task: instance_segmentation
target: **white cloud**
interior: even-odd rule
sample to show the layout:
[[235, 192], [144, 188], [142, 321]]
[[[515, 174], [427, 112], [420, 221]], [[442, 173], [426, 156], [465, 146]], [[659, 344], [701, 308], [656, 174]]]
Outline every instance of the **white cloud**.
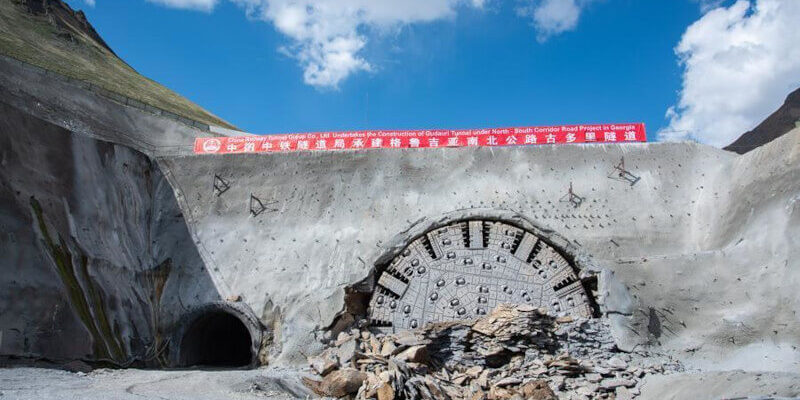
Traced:
[[347, 76], [360, 71], [371, 71], [375, 67], [360, 54], [368, 40], [366, 31], [371, 29], [380, 30], [393, 29], [408, 24], [429, 22], [453, 17], [460, 5], [482, 7], [485, 0], [407, 0], [403, 1], [389, 0], [230, 0], [246, 8], [249, 16], [273, 23], [277, 30], [292, 39], [292, 44], [282, 50], [297, 59], [304, 71], [305, 83], [318, 87], [336, 88]]
[[[471, 7], [481, 9], [494, 0], [262, 0], [229, 0], [245, 9], [249, 17], [272, 23], [278, 31], [291, 39], [291, 44], [282, 48], [282, 52], [296, 59], [304, 71], [304, 82], [319, 88], [335, 88], [350, 75], [363, 71], [372, 71], [377, 69], [362, 55], [370, 33], [397, 29], [409, 24], [424, 23], [453, 18], [460, 7]], [[531, 17], [540, 41], [576, 27], [582, 8], [592, 0], [517, 0], [526, 2], [527, 6], [520, 9], [519, 14]], [[209, 11], [215, 7], [219, 0], [147, 0], [168, 6]]]
[[213, 10], [219, 0], [148, 0], [148, 1], [170, 7], [184, 9], [188, 9], [204, 11], [208, 12]]
[[533, 0], [528, 4], [516, 10], [519, 16], [532, 18], [537, 34], [537, 40], [543, 42], [552, 36], [575, 29], [577, 26], [582, 10], [592, 0]]
[[709, 11], [722, 5], [725, 1], [726, 0], [693, 0], [696, 2], [700, 3], [700, 8], [703, 13], [705, 13]]
[[781, 105], [786, 95], [800, 85], [800, 30], [797, 25], [800, 20], [800, 0], [740, 0], [730, 6], [711, 10], [688, 28], [676, 48], [676, 52], [684, 69], [682, 89], [678, 103], [667, 111], [669, 126], [658, 133], [660, 138], [666, 140], [692, 139], [719, 147], [728, 144], [744, 132], [751, 129]]
[[83, 0], [88, 6], [93, 7], [97, 4], [96, 3], [95, 0]]

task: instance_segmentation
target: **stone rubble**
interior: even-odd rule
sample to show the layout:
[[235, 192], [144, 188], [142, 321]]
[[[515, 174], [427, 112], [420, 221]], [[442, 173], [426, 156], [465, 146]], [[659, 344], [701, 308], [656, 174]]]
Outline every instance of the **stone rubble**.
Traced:
[[429, 324], [420, 329], [392, 334], [375, 334], [354, 329], [348, 333], [341, 333], [322, 354], [308, 359], [313, 371], [322, 376], [322, 380], [306, 379], [305, 384], [319, 396], [385, 400], [404, 399], [451, 399], [488, 400], [515, 399], [630, 399], [638, 397], [640, 380], [646, 375], [682, 372], [684, 367], [669, 357], [645, 352], [623, 353], [616, 348], [604, 319], [574, 319], [570, 317], [554, 318], [533, 307], [524, 305], [501, 305], [488, 315], [478, 319]]

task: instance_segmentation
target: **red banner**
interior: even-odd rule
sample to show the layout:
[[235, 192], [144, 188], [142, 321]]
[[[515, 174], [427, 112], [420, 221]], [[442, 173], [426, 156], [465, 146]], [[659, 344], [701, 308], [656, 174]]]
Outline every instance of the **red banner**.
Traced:
[[400, 148], [438, 148], [445, 147], [542, 145], [553, 144], [646, 142], [645, 126], [641, 123], [625, 124], [565, 125], [559, 126], [453, 130], [362, 131], [344, 132], [332, 132], [232, 137], [198, 138], [195, 141], [194, 152], [198, 154], [221, 154], [334, 150], [350, 150]]

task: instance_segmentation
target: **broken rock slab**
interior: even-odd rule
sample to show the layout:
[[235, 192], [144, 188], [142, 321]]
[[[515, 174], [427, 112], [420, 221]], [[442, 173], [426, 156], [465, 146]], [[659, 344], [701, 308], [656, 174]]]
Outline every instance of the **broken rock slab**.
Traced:
[[326, 375], [330, 372], [338, 368], [339, 366], [338, 356], [334, 353], [333, 349], [327, 349], [317, 356], [309, 357], [308, 360], [309, 364], [316, 373], [322, 376]]
[[367, 378], [367, 374], [352, 368], [346, 368], [332, 372], [325, 376], [321, 382], [306, 378], [303, 380], [305, 385], [318, 395], [339, 398], [355, 394]]
[[[315, 393], [349, 393], [357, 399], [449, 399], [456, 400], [561, 399], [609, 399], [638, 393], [639, 379], [646, 374], [658, 373], [650, 361], [657, 359], [665, 372], [680, 371], [682, 367], [666, 358], [653, 358], [648, 353], [624, 354], [604, 345], [611, 339], [610, 329], [604, 320], [558, 319], [530, 306], [501, 305], [486, 316], [472, 320], [431, 323], [415, 330], [389, 334], [365, 330], [339, 336], [323, 354], [339, 354], [344, 350], [352, 358], [348, 364], [342, 363], [320, 381], [307, 382]], [[308, 359], [314, 371], [326, 370], [325, 357]], [[347, 370], [346, 378], [356, 380], [349, 386], [343, 385], [344, 377], [338, 374]], [[363, 374], [354, 377], [355, 371]]]
[[619, 387], [632, 387], [636, 385], [635, 381], [631, 379], [622, 379], [619, 378], [615, 379], [605, 379], [600, 382], [600, 388], [607, 390], [613, 390]]

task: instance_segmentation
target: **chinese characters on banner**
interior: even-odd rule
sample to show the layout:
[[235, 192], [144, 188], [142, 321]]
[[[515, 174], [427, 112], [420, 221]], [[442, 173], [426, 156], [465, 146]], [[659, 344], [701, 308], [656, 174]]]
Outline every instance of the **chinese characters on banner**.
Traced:
[[332, 132], [232, 137], [196, 138], [193, 151], [197, 154], [221, 154], [336, 150], [384, 149], [391, 148], [426, 148], [488, 146], [514, 146], [581, 143], [611, 143], [646, 142], [645, 126], [641, 123], [625, 124], [567, 125], [563, 126], [457, 130], [360, 131], [346, 132]]

